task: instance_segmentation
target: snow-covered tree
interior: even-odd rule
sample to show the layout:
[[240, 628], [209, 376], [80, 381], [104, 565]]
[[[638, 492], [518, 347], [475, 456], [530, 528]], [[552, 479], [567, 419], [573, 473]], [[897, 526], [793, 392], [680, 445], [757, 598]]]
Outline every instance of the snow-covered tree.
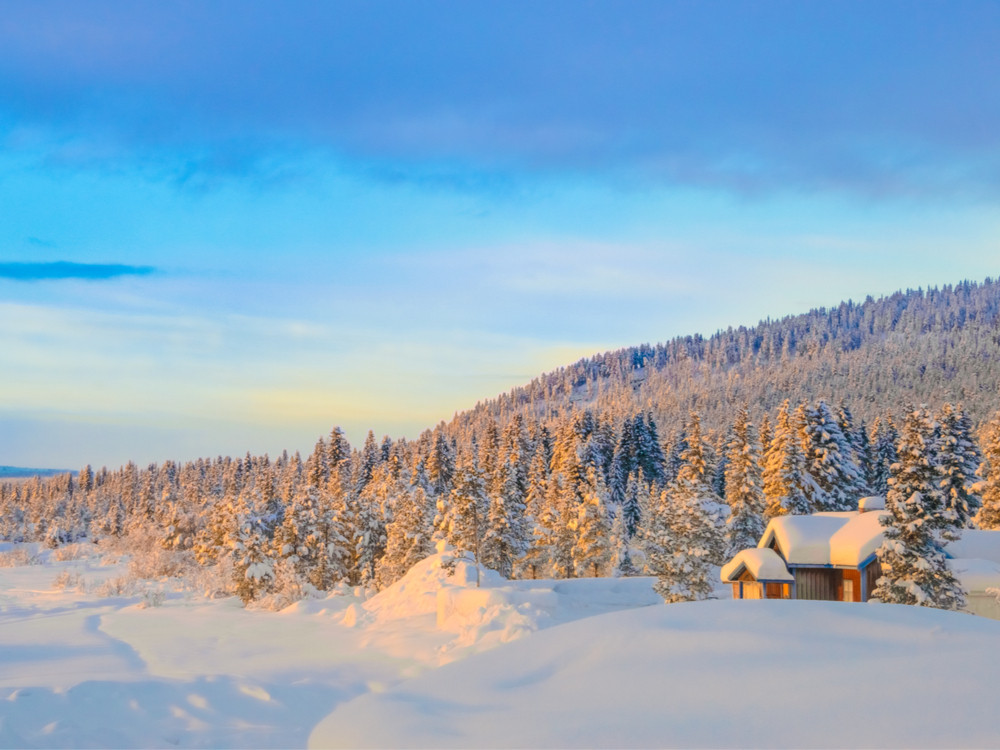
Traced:
[[891, 467], [898, 460], [897, 447], [899, 435], [891, 418], [876, 417], [872, 429], [873, 441], [872, 476], [871, 491], [884, 497], [889, 489], [889, 479], [891, 475]]
[[603, 480], [592, 466], [588, 471], [582, 502], [578, 506], [576, 517], [571, 521], [570, 527], [575, 533], [575, 542], [572, 548], [572, 557], [577, 575], [598, 577], [607, 567], [611, 554], [610, 524], [605, 499], [606, 490]]
[[898, 450], [899, 459], [893, 466], [886, 506], [889, 513], [882, 518], [885, 539], [877, 553], [882, 572], [872, 596], [884, 602], [928, 606], [946, 609], [957, 609], [964, 606], [964, 593], [948, 567], [943, 547], [942, 518], [947, 512], [946, 503], [933, 453], [932, 435], [934, 428], [926, 409], [910, 410], [905, 420]]
[[859, 470], [852, 457], [852, 448], [832, 412], [823, 400], [806, 409], [803, 433], [807, 468], [820, 492], [812, 498], [813, 509], [821, 511], [839, 511], [856, 509], [858, 500]]
[[639, 575], [639, 571], [632, 558], [631, 544], [632, 538], [627, 531], [626, 525], [620, 512], [614, 518], [611, 528], [611, 541], [612, 547], [611, 551], [612, 575], [617, 578]]
[[961, 406], [957, 409], [947, 402], [939, 412], [937, 419], [937, 466], [941, 476], [940, 485], [945, 497], [945, 511], [950, 514], [947, 520], [959, 534], [962, 528], [969, 528], [982, 503], [981, 499], [973, 489], [975, 482], [975, 474], [982, 460], [973, 436], [971, 423]]
[[525, 496], [520, 472], [515, 459], [510, 457], [497, 469], [501, 479], [497, 494], [491, 499], [482, 546], [483, 562], [489, 567], [496, 570], [506, 578], [512, 577], [515, 562], [525, 554], [529, 545], [530, 526], [526, 517]]
[[379, 588], [384, 589], [404, 576], [411, 567], [427, 557], [433, 552], [431, 506], [430, 502], [422, 486], [418, 485], [409, 488], [399, 499], [396, 505], [392, 521], [386, 527], [387, 540], [385, 553], [378, 561], [376, 567], [376, 581]]
[[478, 461], [477, 451], [471, 449], [461, 454], [455, 474], [454, 486], [450, 493], [443, 526], [446, 541], [458, 550], [473, 554], [477, 565], [482, 559], [482, 543], [489, 511], [489, 500], [486, 489], [486, 482]]
[[763, 513], [765, 508], [761, 472], [761, 451], [753, 425], [750, 421], [747, 406], [739, 408], [730, 443], [726, 471], [726, 502], [731, 509], [726, 524], [727, 558], [731, 558], [744, 549], [755, 547], [764, 531]]
[[983, 459], [976, 473], [979, 480], [974, 486], [974, 490], [981, 498], [982, 505], [975, 519], [977, 527], [984, 529], [1000, 529], [1000, 411], [997, 411], [981, 430], [981, 444]]
[[766, 504], [764, 517], [771, 518], [784, 514], [801, 515], [810, 513], [810, 495], [815, 492], [813, 480], [807, 470], [799, 436], [803, 426], [797, 422], [798, 411], [795, 415], [789, 413], [789, 403], [787, 399], [779, 409], [772, 440], [766, 452], [763, 475], [763, 487]]

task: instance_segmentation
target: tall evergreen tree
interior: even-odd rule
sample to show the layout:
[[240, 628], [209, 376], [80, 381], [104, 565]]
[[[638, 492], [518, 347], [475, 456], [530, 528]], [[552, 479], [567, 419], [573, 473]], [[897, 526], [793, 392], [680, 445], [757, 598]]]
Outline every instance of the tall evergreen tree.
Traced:
[[979, 480], [974, 487], [974, 491], [981, 496], [982, 505], [975, 519], [977, 526], [982, 529], [1000, 530], [1000, 410], [981, 428], [981, 441], [983, 460], [976, 473]]
[[733, 428], [733, 437], [730, 442], [726, 472], [726, 501], [730, 509], [726, 527], [727, 558], [731, 558], [744, 549], [755, 547], [764, 531], [763, 515], [765, 507], [760, 466], [761, 462], [761, 451], [754, 427], [750, 421], [747, 407], [743, 405], [739, 410]]
[[597, 577], [605, 571], [611, 556], [610, 523], [605, 499], [606, 491], [603, 480], [592, 466], [588, 471], [583, 498], [571, 527], [577, 533], [572, 550], [572, 556], [577, 575]]
[[800, 411], [789, 414], [789, 403], [787, 399], [779, 409], [772, 440], [766, 454], [763, 475], [763, 487], [766, 504], [764, 517], [771, 518], [784, 514], [801, 515], [810, 513], [810, 495], [816, 492], [812, 478], [807, 471], [799, 437], [802, 427], [798, 422]]
[[910, 410], [906, 417], [899, 446], [899, 459], [893, 466], [886, 506], [888, 514], [882, 517], [885, 540], [876, 553], [883, 572], [872, 595], [883, 602], [920, 605], [948, 609], [957, 609], [964, 606], [964, 593], [947, 565], [943, 545], [941, 517], [946, 513], [946, 503], [933, 453], [932, 436], [934, 428], [926, 409]]
[[852, 457], [852, 450], [837, 421], [825, 402], [821, 401], [806, 410], [803, 431], [807, 468], [820, 492], [812, 497], [813, 509], [821, 511], [840, 511], [856, 509], [858, 500], [859, 470]]
[[873, 450], [872, 473], [873, 477], [871, 488], [873, 492], [884, 497], [889, 492], [889, 479], [891, 475], [891, 467], [898, 460], [897, 445], [899, 441], [899, 434], [891, 418], [876, 418], [873, 424]]
[[956, 409], [946, 402], [937, 416], [938, 432], [937, 449], [941, 488], [945, 496], [945, 511], [949, 514], [948, 524], [954, 527], [956, 535], [964, 528], [969, 528], [982, 503], [981, 499], [974, 491], [975, 473], [981, 462], [981, 456], [974, 440], [970, 421], [962, 408]]

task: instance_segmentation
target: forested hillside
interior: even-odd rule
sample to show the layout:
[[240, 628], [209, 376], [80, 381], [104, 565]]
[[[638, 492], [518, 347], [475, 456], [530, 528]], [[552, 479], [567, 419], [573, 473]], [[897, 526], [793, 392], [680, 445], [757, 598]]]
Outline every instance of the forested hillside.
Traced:
[[510, 578], [651, 574], [659, 577], [657, 589], [667, 601], [703, 598], [711, 591], [710, 568], [757, 540], [767, 518], [782, 514], [851, 509], [865, 493], [886, 493], [907, 460], [923, 466], [924, 496], [935, 498], [941, 528], [1000, 527], [1000, 418], [986, 419], [1000, 407], [1000, 285], [990, 280], [927, 291], [913, 291], [721, 333], [622, 350], [579, 362], [444, 422], [413, 440], [368, 437], [362, 447], [351, 447], [338, 427], [308, 455], [224, 457], [101, 470], [0, 486], [0, 537], [10, 541], [39, 541], [54, 547], [89, 537], [133, 554], [137, 575], [183, 575], [211, 581], [215, 590], [276, 607], [342, 583], [385, 588], [444, 541]]
[[642, 345], [598, 355], [552, 372], [459, 416], [458, 422], [475, 424], [487, 414], [503, 423], [515, 412], [544, 420], [587, 405], [618, 420], [635, 411], [651, 411], [663, 431], [679, 430], [690, 409], [698, 410], [708, 430], [725, 429], [732, 421], [734, 406], [748, 402], [753, 419], [775, 411], [782, 401], [849, 400], [855, 417], [868, 421], [888, 412], [899, 414], [907, 404], [961, 402], [977, 424], [997, 407], [1000, 379], [1000, 282], [990, 279], [982, 283], [965, 282], [936, 289], [912, 290], [858, 303], [848, 301], [832, 309], [820, 309], [747, 328], [728, 329], [706, 338], [697, 334], [654, 345]]

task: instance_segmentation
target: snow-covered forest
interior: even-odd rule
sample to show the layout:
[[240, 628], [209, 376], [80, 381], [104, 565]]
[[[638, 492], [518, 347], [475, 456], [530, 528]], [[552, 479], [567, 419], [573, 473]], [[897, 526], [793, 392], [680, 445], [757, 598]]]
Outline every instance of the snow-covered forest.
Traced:
[[[426, 431], [414, 440], [369, 437], [353, 448], [337, 427], [307, 455], [225, 457], [93, 471], [0, 486], [0, 537], [11, 542], [42, 542], [53, 548], [85, 538], [102, 540], [132, 554], [135, 576], [194, 576], [215, 594], [238, 594], [244, 602], [276, 608], [343, 583], [384, 589], [433, 552], [437, 541], [449, 542], [510, 579], [657, 575], [657, 591], [668, 601], [705, 598], [711, 591], [710, 570], [759, 538], [767, 518], [786, 513], [852, 509], [862, 495], [888, 493], [894, 471], [900, 483], [913, 480], [914, 465], [926, 465], [925, 482], [953, 526], [1000, 527], [1000, 418], [985, 419], [998, 404], [1000, 284], [988, 280], [820, 311], [702, 339], [695, 337], [603, 355], [559, 371]], [[926, 402], [932, 412], [900, 407]]]

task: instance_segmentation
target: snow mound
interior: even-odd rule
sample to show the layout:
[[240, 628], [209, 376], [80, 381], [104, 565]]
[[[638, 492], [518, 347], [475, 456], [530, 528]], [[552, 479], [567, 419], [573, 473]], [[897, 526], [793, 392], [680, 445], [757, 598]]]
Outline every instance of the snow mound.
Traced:
[[[456, 556], [455, 552], [445, 548], [412, 567], [403, 578], [364, 602], [363, 609], [379, 620], [392, 620], [438, 612], [438, 595], [442, 590], [463, 589], [476, 586], [477, 574], [475, 565], [471, 560]], [[479, 565], [480, 586], [487, 587], [504, 583], [505, 579], [494, 571]], [[450, 569], [445, 566], [451, 562]]]

